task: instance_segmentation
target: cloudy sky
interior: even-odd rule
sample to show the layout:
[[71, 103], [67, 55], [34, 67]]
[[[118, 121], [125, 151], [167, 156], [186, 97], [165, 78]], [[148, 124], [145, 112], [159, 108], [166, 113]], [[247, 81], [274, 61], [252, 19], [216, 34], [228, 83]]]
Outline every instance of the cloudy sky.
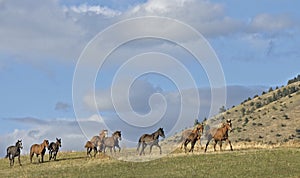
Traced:
[[[285, 85], [287, 80], [299, 74], [300, 59], [300, 10], [300, 2], [283, 0], [249, 0], [245, 1], [231, 0], [226, 1], [208, 0], [128, 0], [118, 1], [96, 0], [83, 2], [78, 0], [46, 0], [42, 1], [26, 0], [22, 1], [10, 0], [0, 0], [0, 80], [1, 84], [0, 97], [0, 156], [4, 156], [6, 146], [14, 144], [17, 139], [24, 139], [24, 153], [28, 152], [31, 143], [40, 143], [45, 138], [54, 141], [56, 136], [62, 138], [63, 150], [82, 150], [85, 141], [93, 135], [97, 135], [101, 129], [107, 128], [111, 131], [122, 130], [125, 145], [137, 140], [137, 135], [155, 130], [159, 127], [164, 127], [168, 135], [191, 125], [195, 118], [203, 119], [216, 113], [221, 105], [228, 107], [236, 105], [249, 96], [259, 94], [270, 87]], [[200, 63], [184, 46], [194, 46], [201, 55], [209, 54], [206, 50], [196, 48], [200, 38], [194, 38], [180, 27], [176, 28], [168, 23], [150, 23], [147, 18], [137, 24], [125, 24], [108, 35], [101, 37], [106, 31], [129, 19], [149, 17], [162, 17], [175, 21], [198, 32], [217, 57], [217, 63], [212, 64], [213, 59], [200, 59], [204, 62]], [[142, 31], [156, 34], [156, 38], [132, 38], [118, 46], [117, 40]], [[116, 48], [106, 58], [100, 69], [98, 65], [101, 57], [106, 54], [101, 49], [111, 45]], [[84, 61], [84, 52], [91, 50], [93, 54], [89, 61]], [[179, 44], [167, 39], [157, 38], [165, 35], [183, 42]], [[91, 40], [101, 40], [94, 49]], [[220, 83], [213, 76], [218, 74], [222, 74]], [[222, 98], [213, 104], [214, 98]], [[90, 76], [94, 71], [97, 76]], [[215, 82], [220, 85], [212, 86]], [[207, 65], [214, 65], [208, 69]], [[226, 95], [223, 103], [224, 91]], [[80, 75], [75, 75], [80, 70]], [[212, 77], [211, 71], [215, 72]]]

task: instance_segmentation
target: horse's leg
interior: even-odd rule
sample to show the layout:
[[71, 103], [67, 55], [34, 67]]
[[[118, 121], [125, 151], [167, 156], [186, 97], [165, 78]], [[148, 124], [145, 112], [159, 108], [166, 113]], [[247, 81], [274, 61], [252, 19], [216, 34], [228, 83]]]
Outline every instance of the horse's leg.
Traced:
[[147, 146], [147, 144], [145, 142], [144, 145], [143, 153], [145, 156], [145, 149]]
[[87, 148], [87, 156], [89, 156], [89, 148]]
[[150, 147], [150, 153], [148, 154], [151, 154], [152, 150], [152, 148], [154, 144], [151, 144]]
[[200, 149], [202, 149], [201, 138], [199, 138], [199, 143]]
[[141, 143], [142, 142], [138, 142], [138, 146], [137, 147], [136, 152], [139, 153], [139, 150]]
[[192, 151], [193, 153], [194, 146], [197, 140], [198, 139], [194, 139], [193, 141], [192, 139], [191, 146], [191, 147], [189, 151], [190, 153]]
[[231, 141], [228, 139], [227, 139], [230, 146], [231, 151], [233, 151], [232, 144], [231, 146]]
[[208, 151], [207, 150], [208, 145], [210, 141], [209, 138], [206, 144], [204, 152]]
[[20, 158], [20, 153], [18, 156], [18, 161], [20, 166], [22, 166]]
[[222, 139], [220, 142], [220, 151], [222, 151]]
[[214, 147], [214, 151], [216, 151], [216, 145], [218, 141], [216, 140], [215, 139]]
[[32, 163], [33, 152], [32, 154], [30, 151], [30, 163]]
[[52, 156], [52, 152], [53, 151], [49, 150], [49, 162], [51, 160]]
[[187, 146], [190, 141], [191, 140], [187, 139], [184, 141], [184, 145], [185, 153], [187, 152]]
[[94, 158], [96, 156], [97, 152], [97, 147], [94, 147]]
[[14, 164], [14, 156], [12, 154], [12, 167]]
[[140, 154], [141, 156], [143, 152], [144, 155], [145, 154], [144, 151], [145, 147], [145, 143], [142, 143], [142, 148]]
[[115, 154], [116, 152], [115, 146], [114, 145], [113, 148]]
[[43, 164], [44, 161], [44, 154], [41, 154], [41, 158]]
[[162, 154], [161, 146], [157, 143], [156, 145], [160, 150], [160, 154]]

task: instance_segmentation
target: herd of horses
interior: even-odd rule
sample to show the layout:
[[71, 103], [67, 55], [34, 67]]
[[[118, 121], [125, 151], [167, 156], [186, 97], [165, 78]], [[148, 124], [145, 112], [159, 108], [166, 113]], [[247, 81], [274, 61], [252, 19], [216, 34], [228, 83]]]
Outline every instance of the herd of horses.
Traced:
[[[33, 144], [30, 148], [30, 161], [32, 164], [32, 159], [35, 153], [37, 157], [37, 159], [40, 154], [41, 156], [41, 161], [39, 158], [38, 160], [39, 164], [40, 162], [44, 162], [44, 157], [46, 150], [47, 147], [49, 151], [49, 162], [52, 158], [55, 160], [56, 160], [56, 156], [59, 150], [59, 147], [61, 147], [61, 139], [56, 138], [56, 142], [51, 142], [50, 145], [48, 140], [44, 140], [41, 144]], [[9, 158], [10, 162], [10, 166], [13, 166], [14, 164], [14, 158], [17, 157], [18, 157], [19, 165], [22, 166], [20, 158], [21, 149], [23, 148], [22, 144], [22, 140], [18, 140], [15, 145], [16, 146], [9, 146], [7, 149], [7, 154], [5, 157], [5, 158]]]
[[[112, 148], [116, 154], [116, 147], [121, 151], [121, 147], [119, 146], [119, 142], [122, 138], [121, 135], [121, 131], [116, 131], [110, 136], [108, 136], [108, 130], [102, 130], [98, 136], [93, 136], [91, 140], [87, 141], [84, 147], [86, 148], [87, 152], [87, 157], [92, 157], [91, 152], [94, 151], [93, 157], [95, 157], [97, 153], [102, 152], [106, 153], [106, 148], [109, 148], [112, 155]], [[219, 141], [220, 149], [222, 152], [222, 142], [226, 141], [229, 143], [231, 151], [233, 150], [231, 143], [228, 137], [228, 132], [232, 130], [232, 124], [230, 119], [227, 119], [225, 123], [222, 123], [221, 127], [206, 130], [205, 136], [207, 139], [204, 152], [206, 152], [209, 144], [212, 139], [215, 141], [213, 147], [216, 152], [216, 146]], [[32, 164], [32, 158], [36, 153], [37, 159], [40, 154], [42, 158], [38, 160], [39, 163], [44, 161], [44, 156], [46, 152], [47, 147], [49, 151], [49, 162], [51, 159], [55, 160], [60, 147], [61, 147], [61, 139], [56, 138], [56, 142], [51, 142], [50, 145], [48, 140], [44, 140], [42, 144], [33, 144], [30, 149], [30, 161]], [[159, 128], [158, 130], [150, 134], [144, 134], [140, 137], [138, 141], [137, 150], [136, 150], [139, 155], [145, 154], [145, 148], [149, 145], [151, 154], [153, 145], [159, 148], [161, 155], [162, 153], [161, 147], [159, 144], [159, 137], [165, 138], [165, 136], [163, 128]], [[191, 142], [191, 146], [188, 152], [193, 152], [195, 144], [199, 140], [201, 145], [200, 139], [203, 134], [204, 130], [204, 124], [200, 123], [195, 126], [194, 129], [185, 130], [182, 134], [181, 139], [181, 146], [180, 150], [184, 146], [185, 153], [187, 153], [187, 145]], [[9, 146], [7, 149], [7, 153], [6, 158], [9, 158], [10, 162], [10, 166], [14, 166], [14, 158], [17, 157], [21, 167], [20, 153], [22, 148], [22, 140], [18, 140], [14, 146]], [[140, 152], [140, 146], [142, 147]]]

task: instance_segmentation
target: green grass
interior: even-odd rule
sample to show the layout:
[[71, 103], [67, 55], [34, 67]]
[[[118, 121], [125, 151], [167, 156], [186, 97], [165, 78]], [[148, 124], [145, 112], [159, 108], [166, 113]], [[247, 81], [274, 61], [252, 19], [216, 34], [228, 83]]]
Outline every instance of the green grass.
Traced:
[[[84, 152], [70, 153], [59, 153], [58, 157], [58, 161], [54, 161], [37, 164], [37, 160], [34, 156], [34, 164], [30, 164], [28, 156], [23, 156], [21, 160], [24, 166], [20, 167], [17, 163], [14, 167], [10, 168], [8, 159], [0, 159], [0, 173], [1, 177], [85, 177], [300, 177], [300, 148], [280, 148], [278, 149], [250, 150], [236, 151], [230, 152], [226, 151], [222, 153], [194, 154], [183, 155], [176, 154], [152, 161], [148, 162], [127, 162], [104, 158], [105, 159], [97, 158], [87, 159]], [[46, 155], [46, 160], [49, 158]]]

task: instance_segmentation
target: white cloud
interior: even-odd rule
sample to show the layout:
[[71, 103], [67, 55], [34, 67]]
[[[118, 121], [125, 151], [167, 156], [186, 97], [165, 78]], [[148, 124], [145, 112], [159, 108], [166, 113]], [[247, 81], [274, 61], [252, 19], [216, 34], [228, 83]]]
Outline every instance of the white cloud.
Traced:
[[289, 16], [285, 14], [273, 15], [265, 13], [261, 14], [259, 14], [252, 19], [250, 24], [249, 27], [250, 31], [255, 32], [278, 32], [283, 31], [290, 28], [295, 26], [295, 23], [293, 19]]
[[99, 15], [102, 15], [108, 17], [113, 17], [121, 15], [121, 12], [116, 10], [111, 9], [107, 7], [103, 7], [98, 5], [92, 5], [82, 4], [78, 6], [65, 7], [64, 11], [73, 11], [77, 13], [81, 13], [85, 14], [92, 13]]
[[227, 35], [239, 31], [243, 24], [237, 20], [236, 20], [225, 15], [224, 8], [222, 5], [216, 3], [212, 3], [208, 1], [184, 0], [169, 1], [167, 0], [150, 0], [145, 3], [138, 5], [128, 11], [129, 12], [124, 13], [126, 17], [139, 16], [149, 15], [170, 17], [175, 19], [180, 20], [190, 25], [195, 28], [206, 37], [213, 37], [223, 35]]

